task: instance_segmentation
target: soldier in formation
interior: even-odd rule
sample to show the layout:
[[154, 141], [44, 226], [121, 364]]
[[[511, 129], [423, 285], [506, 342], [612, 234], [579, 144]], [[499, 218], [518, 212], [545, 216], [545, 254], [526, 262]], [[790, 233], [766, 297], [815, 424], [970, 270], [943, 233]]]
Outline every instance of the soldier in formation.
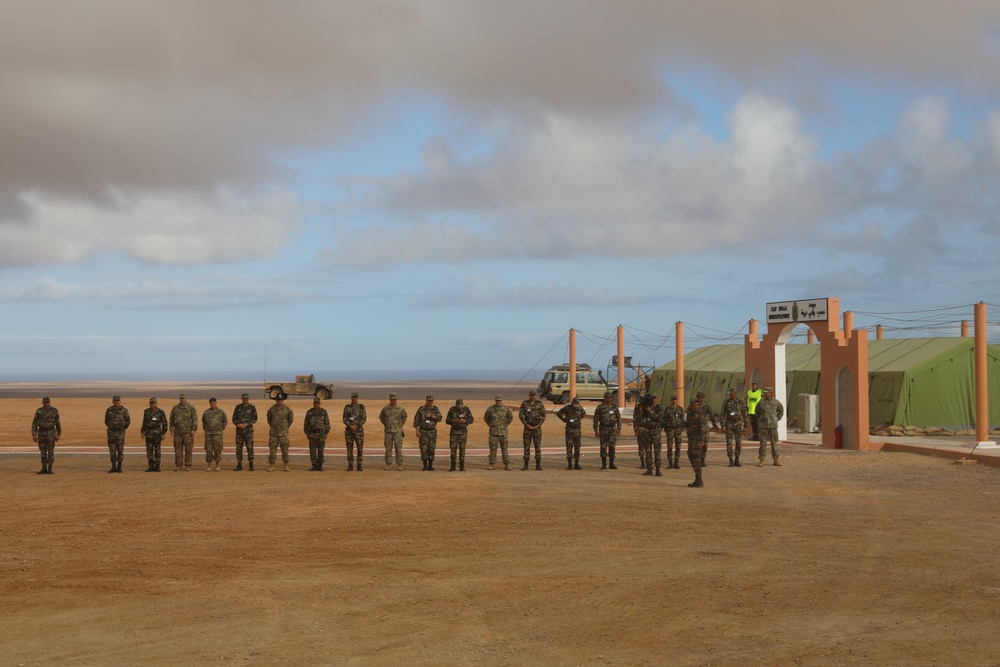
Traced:
[[645, 435], [646, 431], [645, 420], [645, 414], [641, 408], [649, 396], [644, 396], [637, 401], [633, 413], [633, 418], [632, 422], [638, 448], [639, 460], [639, 469], [646, 469], [645, 446]]
[[523, 435], [523, 456], [524, 462], [522, 470], [528, 470], [532, 445], [534, 449], [536, 470], [541, 470], [541, 456], [542, 426], [548, 414], [543, 403], [538, 400], [537, 391], [533, 389], [529, 391], [529, 398], [521, 403], [519, 411], [519, 418], [524, 426]]
[[722, 422], [725, 429], [727, 452], [730, 467], [741, 467], [740, 461], [742, 433], [748, 422], [746, 403], [737, 397], [737, 389], [729, 388], [728, 397], [723, 403], [721, 412]]
[[685, 423], [685, 411], [678, 403], [678, 397], [673, 395], [669, 406], [665, 406], [663, 414], [663, 429], [666, 435], [666, 444], [668, 460], [668, 469], [680, 469], [679, 459], [682, 436]]
[[711, 431], [709, 424], [713, 427], [718, 427], [716, 418], [708, 404], [707, 397], [704, 392], [698, 392], [696, 396], [700, 401], [700, 410], [702, 414], [702, 424], [699, 428], [701, 433], [702, 440], [701, 457], [701, 464], [702, 468], [707, 467], [707, 456], [709, 445], [709, 439]]
[[421, 458], [424, 471], [434, 471], [433, 464], [436, 448], [437, 425], [443, 418], [439, 409], [434, 404], [434, 399], [432, 395], [426, 395], [425, 404], [418, 408], [414, 416], [413, 424], [418, 439]]
[[268, 409], [266, 416], [269, 427], [269, 454], [268, 461], [269, 465], [268, 472], [274, 471], [277, 460], [277, 452], [280, 447], [284, 471], [289, 471], [289, 429], [294, 420], [294, 413], [284, 402], [286, 397], [284, 393], [279, 393], [275, 399], [275, 403]]
[[325, 442], [331, 428], [329, 417], [327, 410], [321, 407], [321, 400], [318, 396], [313, 399], [313, 407], [306, 412], [303, 424], [304, 432], [308, 440], [311, 465], [309, 471], [323, 471]]
[[405, 434], [404, 430], [408, 415], [404, 407], [398, 405], [398, 398], [396, 393], [389, 393], [389, 404], [383, 407], [378, 418], [384, 427], [385, 433], [384, 437], [385, 455], [385, 470], [391, 470], [393, 463], [393, 453], [395, 456], [395, 463], [396, 469], [401, 471], [403, 462], [402, 445]]
[[53, 474], [52, 468], [54, 461], [54, 446], [61, 436], [61, 425], [58, 410], [51, 406], [50, 397], [43, 397], [42, 406], [36, 410], [32, 423], [31, 430], [33, 441], [38, 444], [41, 458], [41, 468], [37, 474]]
[[[579, 463], [582, 434], [582, 423], [586, 416], [586, 412], [581, 403], [579, 398], [574, 396], [570, 404], [562, 407], [557, 413], [557, 417], [565, 423], [565, 438], [567, 462], [567, 470], [582, 470]], [[527, 457], [524, 464], [527, 470]], [[539, 464], [537, 468], [541, 469]]]
[[182, 393], [179, 397], [179, 403], [172, 408], [169, 421], [169, 430], [173, 437], [173, 441], [175, 457], [175, 467], [177, 471], [190, 471], [192, 464], [194, 434], [198, 427], [198, 416], [195, 407], [189, 403], [186, 395]]
[[759, 458], [758, 467], [764, 466], [768, 443], [770, 443], [773, 465], [780, 466], [779, 455], [777, 448], [778, 428], [780, 421], [784, 416], [784, 409], [782, 403], [774, 397], [773, 387], [764, 387], [764, 398], [756, 405], [756, 416], [760, 440], [758, 456]]
[[343, 411], [342, 419], [345, 426], [345, 439], [349, 472], [354, 470], [354, 453], [355, 447], [357, 452], [357, 469], [360, 473], [363, 469], [364, 425], [367, 419], [365, 406], [359, 402], [359, 392], [352, 392], [350, 403], [346, 404]]
[[225, 412], [218, 407], [216, 397], [209, 398], [210, 407], [202, 415], [202, 426], [204, 433], [204, 437], [206, 456], [206, 471], [220, 471], [221, 458], [224, 444], [223, 433], [228, 424], [228, 419]]
[[109, 473], [121, 473], [124, 453], [125, 431], [130, 427], [130, 416], [127, 408], [121, 405], [121, 399], [120, 395], [113, 395], [112, 406], [108, 407], [105, 414], [104, 422], [107, 429], [108, 446], [111, 462]]
[[235, 437], [235, 444], [237, 464], [233, 471], [243, 471], [243, 453], [245, 448], [248, 461], [248, 471], [254, 471], [254, 426], [258, 420], [258, 414], [255, 406], [249, 402], [249, 393], [243, 393], [241, 397], [241, 403], [235, 407], [232, 416], [232, 423], [236, 426]]
[[144, 410], [142, 423], [140, 429], [140, 435], [144, 438], [148, 463], [148, 467], [145, 472], [160, 472], [161, 458], [161, 444], [163, 436], [168, 432], [168, 421], [165, 412], [158, 407], [156, 398], [152, 396], [149, 400], [149, 407]]
[[510, 462], [508, 448], [508, 428], [513, 419], [513, 414], [507, 406], [503, 405], [502, 396], [496, 394], [494, 405], [486, 409], [484, 416], [484, 422], [489, 428], [489, 462], [488, 469], [493, 470], [496, 462], [498, 446], [500, 448], [505, 471], [510, 469]]
[[691, 487], [703, 487], [702, 474], [702, 450], [705, 440], [701, 431], [709, 429], [706, 414], [702, 409], [701, 397], [696, 396], [691, 402], [687, 410], [685, 417], [687, 428], [688, 445], [687, 454], [695, 474], [695, 480], [687, 486]]
[[474, 418], [470, 409], [465, 406], [462, 399], [457, 399], [454, 406], [450, 408], [445, 419], [446, 424], [450, 426], [449, 442], [450, 448], [450, 471], [456, 471], [456, 457], [460, 471], [465, 471], [465, 458], [468, 430], [468, 426], [474, 422]]
[[661, 455], [662, 441], [661, 436], [663, 420], [663, 408], [659, 405], [657, 394], [651, 394], [641, 408], [643, 413], [644, 437], [644, 456], [646, 464], [645, 476], [662, 476], [661, 468]]
[[617, 404], [613, 404], [613, 395], [612, 391], [606, 391], [602, 402], [595, 411], [593, 419], [594, 432], [600, 443], [600, 455], [602, 462], [601, 469], [617, 469], [615, 462], [616, 443], [621, 430], [621, 415]]

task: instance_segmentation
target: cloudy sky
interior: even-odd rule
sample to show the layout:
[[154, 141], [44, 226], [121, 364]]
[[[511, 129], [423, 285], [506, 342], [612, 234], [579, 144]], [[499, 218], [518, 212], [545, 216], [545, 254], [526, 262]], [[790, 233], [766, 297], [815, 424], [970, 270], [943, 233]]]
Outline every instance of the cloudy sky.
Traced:
[[685, 321], [691, 347], [738, 334], [773, 301], [838, 295], [862, 326], [886, 320], [904, 329], [925, 310], [942, 309], [952, 321], [972, 317], [972, 302], [1000, 303], [1000, 6], [993, 0], [842, 0], [836, 4], [789, 0], [614, 0], [366, 0], [357, 2], [220, 0], [0, 0], [0, 369], [3, 373], [250, 372], [272, 369], [348, 371], [522, 369], [564, 361], [568, 328], [581, 330], [581, 358], [603, 367], [614, 350], [603, 343], [619, 323], [629, 329], [630, 353], [646, 363], [672, 360], [674, 322]]

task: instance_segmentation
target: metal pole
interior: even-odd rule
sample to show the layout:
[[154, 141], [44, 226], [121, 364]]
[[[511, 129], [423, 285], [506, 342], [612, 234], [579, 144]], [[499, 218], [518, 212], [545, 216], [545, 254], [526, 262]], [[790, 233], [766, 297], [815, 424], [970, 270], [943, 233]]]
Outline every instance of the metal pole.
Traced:
[[618, 385], [618, 404], [619, 408], [624, 408], [626, 404], [626, 383], [624, 353], [624, 327], [620, 324], [617, 329], [617, 363]]
[[678, 398], [679, 405], [686, 406], [685, 399], [684, 354], [684, 327], [682, 322], [678, 321], [676, 324], [676, 375], [674, 393]]
[[570, 329], [569, 334], [569, 364], [570, 368], [569, 385], [570, 385], [569, 392], [571, 401], [576, 395], [576, 333], [575, 329]]
[[975, 324], [974, 339], [975, 373], [976, 414], [976, 435], [978, 443], [983, 443], [987, 441], [989, 428], [987, 358], [986, 304], [981, 302], [974, 306]]

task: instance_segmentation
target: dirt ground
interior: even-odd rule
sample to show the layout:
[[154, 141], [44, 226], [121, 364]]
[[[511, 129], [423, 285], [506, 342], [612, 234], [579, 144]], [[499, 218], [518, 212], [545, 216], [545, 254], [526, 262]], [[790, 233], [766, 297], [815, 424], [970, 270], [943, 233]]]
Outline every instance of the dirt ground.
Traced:
[[[135, 424], [128, 434], [124, 475], [110, 475], [104, 448], [102, 417], [111, 399], [38, 388], [57, 396], [65, 434], [56, 449], [55, 475], [37, 477], [38, 456], [30, 452], [30, 420], [40, 398], [34, 393], [0, 399], [0, 660], [5, 665], [273, 664], [424, 665], [1000, 665], [1000, 570], [1000, 469], [907, 454], [830, 451], [786, 445], [781, 466], [727, 468], [723, 449], [712, 449], [703, 489], [689, 489], [690, 467], [658, 477], [642, 477], [628, 430], [622, 440], [618, 471], [599, 471], [599, 457], [588, 448], [581, 472], [565, 471], [561, 425], [552, 416], [546, 421], [544, 471], [485, 470], [485, 430], [473, 427], [468, 473], [447, 473], [447, 456], [439, 451], [438, 472], [420, 472], [419, 456], [408, 455], [405, 471], [383, 471], [378, 411], [384, 403], [381, 388], [363, 394], [370, 418], [365, 472], [346, 472], [342, 432], [336, 427], [328, 444], [326, 472], [307, 472], [308, 459], [297, 454], [291, 473], [233, 472], [232, 437], [227, 433], [224, 472], [145, 474], [137, 427], [152, 387], [130, 387], [124, 393]], [[294, 399], [293, 447], [305, 445], [300, 425], [309, 399]], [[225, 387], [219, 402], [230, 415], [241, 388]], [[437, 387], [442, 411], [464, 389]], [[344, 401], [340, 389], [326, 406], [337, 423]], [[160, 407], [169, 412], [177, 394], [159, 389]], [[478, 421], [491, 401], [480, 397], [470, 402]], [[512, 459], [520, 465], [520, 428], [514, 428]], [[266, 428], [258, 428], [258, 457], [266, 459]], [[420, 402], [415, 393], [404, 404], [411, 416]], [[262, 417], [270, 402], [254, 398]]]

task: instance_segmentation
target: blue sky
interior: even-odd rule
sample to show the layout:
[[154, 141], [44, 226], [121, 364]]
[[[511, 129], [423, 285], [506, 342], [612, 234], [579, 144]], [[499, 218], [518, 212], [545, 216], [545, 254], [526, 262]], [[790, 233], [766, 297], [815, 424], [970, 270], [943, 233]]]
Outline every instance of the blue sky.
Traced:
[[345, 3], [148, 2], [99, 0], [82, 4], [13, 0], [0, 13], [0, 374], [256, 373], [268, 368], [301, 372], [518, 370], [565, 361], [567, 329], [581, 330], [581, 358], [603, 367], [615, 349], [604, 342], [621, 323], [628, 329], [629, 353], [646, 364], [672, 360], [674, 322], [686, 322], [688, 347], [739, 339], [749, 318], [763, 318], [765, 302], [838, 295], [861, 327], [886, 322], [891, 334], [953, 334], [978, 300], [1000, 305], [995, 269], [1000, 243], [1000, 8], [985, 2], [841, 2], [827, 7], [790, 0], [678, 2], [412, 0]]

